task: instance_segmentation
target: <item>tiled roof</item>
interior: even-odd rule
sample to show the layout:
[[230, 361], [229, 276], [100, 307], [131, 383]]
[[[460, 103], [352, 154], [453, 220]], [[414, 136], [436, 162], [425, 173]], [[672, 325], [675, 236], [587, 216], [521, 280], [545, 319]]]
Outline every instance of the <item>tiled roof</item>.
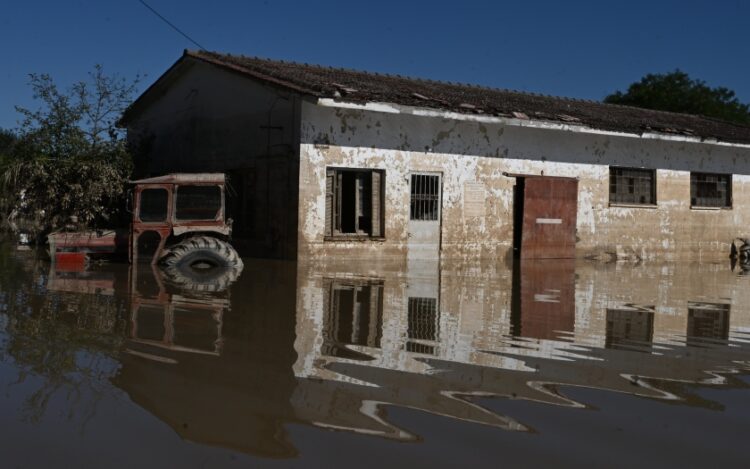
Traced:
[[750, 143], [750, 126], [735, 124], [712, 118], [602, 103], [595, 101], [564, 98], [500, 89], [351, 70], [203, 51], [185, 51], [184, 57], [190, 57], [241, 73], [300, 93], [321, 98], [332, 98], [356, 103], [379, 102], [431, 108], [462, 113], [540, 120], [579, 125], [602, 130], [635, 133], [654, 132], [689, 136], [738, 143]]

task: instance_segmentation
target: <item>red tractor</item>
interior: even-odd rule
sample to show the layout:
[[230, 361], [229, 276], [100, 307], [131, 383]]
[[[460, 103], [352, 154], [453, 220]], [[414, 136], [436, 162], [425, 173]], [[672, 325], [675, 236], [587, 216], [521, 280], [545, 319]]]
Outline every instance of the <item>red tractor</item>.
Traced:
[[182, 283], [210, 284], [213, 279], [232, 280], [238, 276], [244, 264], [229, 242], [231, 235], [231, 220], [225, 220], [225, 175], [218, 173], [200, 173], [195, 174], [174, 174], [133, 181], [132, 196], [128, 198], [133, 216], [129, 231], [108, 230], [88, 231], [57, 231], [48, 236], [51, 256], [56, 263], [86, 264], [86, 259], [104, 257], [127, 253], [130, 263], [138, 263], [139, 255], [147, 253], [151, 258], [151, 264], [162, 264], [167, 274]]

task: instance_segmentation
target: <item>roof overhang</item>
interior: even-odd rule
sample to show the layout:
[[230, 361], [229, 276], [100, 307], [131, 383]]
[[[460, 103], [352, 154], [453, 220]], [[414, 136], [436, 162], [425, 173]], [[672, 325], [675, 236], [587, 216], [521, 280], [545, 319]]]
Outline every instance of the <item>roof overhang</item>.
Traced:
[[635, 133], [604, 130], [578, 124], [565, 123], [535, 119], [523, 119], [477, 114], [467, 114], [424, 107], [417, 107], [390, 103], [374, 102], [360, 103], [344, 101], [339, 99], [319, 98], [317, 104], [324, 107], [359, 110], [437, 118], [521, 127], [574, 132], [581, 133], [656, 140], [705, 144], [746, 149], [750, 149], [750, 144], [734, 143], [708, 138], [652, 132]]
[[197, 51], [191, 51], [186, 49], [180, 58], [130, 105], [116, 124], [121, 127], [126, 127], [149, 105], [163, 96], [169, 86], [198, 63], [205, 63], [263, 84], [311, 98], [320, 106], [410, 115], [523, 127], [601, 135], [703, 144], [746, 149], [750, 149], [750, 143], [739, 143], [700, 136], [660, 132], [649, 129], [642, 132], [607, 130], [579, 123], [540, 119], [532, 117], [519, 118], [486, 114], [466, 113], [431, 107], [369, 101], [357, 101], [328, 97], [320, 92], [258, 71], [215, 58]]
[[303, 88], [276, 78], [202, 55], [198, 52], [185, 49], [181, 57], [134, 101], [123, 113], [116, 125], [122, 128], [127, 127], [146, 107], [162, 97], [170, 85], [192, 68], [196, 63], [206, 63], [235, 74], [272, 86], [303, 95], [316, 97], [320, 94], [315, 91]]

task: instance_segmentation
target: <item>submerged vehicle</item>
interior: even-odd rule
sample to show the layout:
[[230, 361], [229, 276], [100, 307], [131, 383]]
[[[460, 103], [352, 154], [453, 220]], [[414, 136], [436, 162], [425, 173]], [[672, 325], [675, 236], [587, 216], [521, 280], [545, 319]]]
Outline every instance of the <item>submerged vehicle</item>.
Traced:
[[61, 231], [51, 233], [48, 237], [51, 256], [56, 263], [83, 264], [89, 259], [103, 258], [126, 255], [130, 263], [138, 263], [141, 254], [149, 255], [151, 264], [163, 266], [167, 275], [175, 282], [209, 288], [236, 279], [243, 267], [242, 260], [230, 243], [232, 220], [225, 220], [225, 175], [220, 173], [207, 173], [187, 174], [179, 173], [132, 181], [133, 188], [128, 199], [129, 211], [133, 214], [129, 230]]

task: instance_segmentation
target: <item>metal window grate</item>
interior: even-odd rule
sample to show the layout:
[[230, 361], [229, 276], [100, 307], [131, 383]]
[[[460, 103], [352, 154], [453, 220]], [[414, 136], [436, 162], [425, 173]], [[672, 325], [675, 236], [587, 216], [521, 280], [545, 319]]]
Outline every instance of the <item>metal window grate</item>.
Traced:
[[440, 183], [440, 176], [436, 175], [412, 174], [411, 179], [410, 220], [435, 221], [439, 219]]
[[656, 203], [656, 184], [655, 171], [650, 169], [622, 168], [610, 168], [610, 203], [616, 203], [635, 204], [652, 205]]
[[404, 349], [408, 352], [420, 354], [431, 355], [436, 355], [437, 350], [434, 345], [429, 345], [421, 343], [413, 342], [407, 342]]
[[691, 173], [691, 205], [697, 207], [731, 207], [732, 203], [731, 198], [731, 175], [723, 174]]
[[408, 300], [408, 327], [407, 334], [409, 339], [420, 340], [437, 341], [439, 332], [437, 305], [437, 300], [434, 298], [422, 298], [410, 297]]
[[[606, 321], [605, 344], [605, 348], [613, 348], [635, 344], [652, 343], [653, 337], [654, 311], [630, 309], [606, 309]], [[651, 306], [646, 309], [655, 309]]]
[[688, 302], [688, 324], [687, 328], [688, 344], [693, 339], [709, 339], [724, 340], [728, 339], [730, 322], [730, 304], [698, 302]]

